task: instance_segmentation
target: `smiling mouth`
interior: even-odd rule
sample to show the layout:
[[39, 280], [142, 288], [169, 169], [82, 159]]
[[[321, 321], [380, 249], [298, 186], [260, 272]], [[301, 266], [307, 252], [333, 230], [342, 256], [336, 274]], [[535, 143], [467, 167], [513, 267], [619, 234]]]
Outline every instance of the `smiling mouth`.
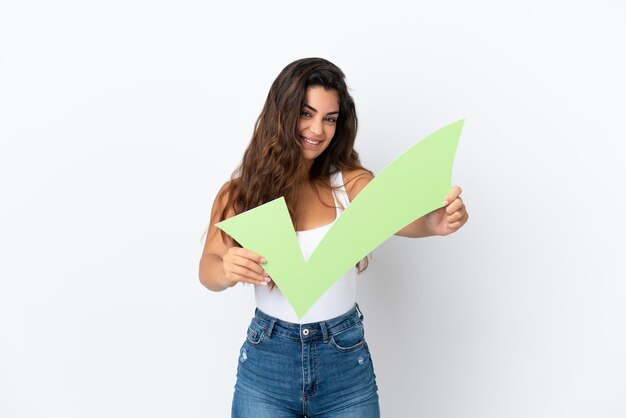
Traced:
[[302, 137], [304, 143], [310, 146], [315, 146], [319, 145], [322, 141], [314, 141], [304, 137]]

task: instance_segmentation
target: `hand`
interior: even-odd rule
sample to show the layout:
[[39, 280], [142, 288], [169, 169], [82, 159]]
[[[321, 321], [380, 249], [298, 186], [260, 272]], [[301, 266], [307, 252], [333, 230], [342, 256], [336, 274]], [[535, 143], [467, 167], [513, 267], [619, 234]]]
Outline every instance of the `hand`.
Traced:
[[227, 252], [223, 257], [223, 269], [230, 288], [239, 282], [257, 285], [266, 285], [271, 280], [261, 265], [265, 263], [265, 259], [261, 256], [249, 250], [239, 247], [230, 247]]
[[451, 189], [450, 193], [444, 202], [444, 207], [435, 210], [425, 215], [426, 223], [433, 234], [443, 236], [448, 235], [456, 231], [464, 225], [467, 221], [469, 216], [460, 195], [462, 191], [460, 187], [456, 186]]

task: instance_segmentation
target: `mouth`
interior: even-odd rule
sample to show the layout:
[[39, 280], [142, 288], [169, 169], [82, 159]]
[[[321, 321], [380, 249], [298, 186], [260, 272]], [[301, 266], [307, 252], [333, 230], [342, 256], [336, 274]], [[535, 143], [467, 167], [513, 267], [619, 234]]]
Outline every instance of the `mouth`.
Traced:
[[301, 137], [303, 145], [307, 148], [314, 149], [318, 147], [324, 141], [317, 141], [309, 139], [305, 137]]

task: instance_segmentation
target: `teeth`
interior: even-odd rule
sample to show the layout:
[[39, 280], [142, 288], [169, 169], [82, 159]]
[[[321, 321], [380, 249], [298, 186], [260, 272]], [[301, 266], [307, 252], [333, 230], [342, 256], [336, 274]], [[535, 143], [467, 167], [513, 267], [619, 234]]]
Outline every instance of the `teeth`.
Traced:
[[310, 140], [306, 138], [303, 138], [306, 142], [311, 144], [316, 145], [320, 143], [322, 141], [319, 141], [315, 142]]

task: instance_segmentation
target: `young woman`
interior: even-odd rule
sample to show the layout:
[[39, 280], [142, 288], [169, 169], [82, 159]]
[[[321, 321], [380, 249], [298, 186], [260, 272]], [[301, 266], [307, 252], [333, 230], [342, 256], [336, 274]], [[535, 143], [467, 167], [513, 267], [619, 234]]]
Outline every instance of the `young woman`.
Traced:
[[[200, 282], [210, 290], [221, 291], [240, 283], [254, 284], [257, 307], [240, 353], [232, 410], [232, 417], [354, 417], [367, 418], [380, 416], [376, 381], [369, 350], [364, 338], [362, 315], [356, 302], [356, 275], [368, 266], [366, 257], [331, 287], [300, 320], [283, 295], [263, 270], [264, 256], [242, 248], [229, 236], [216, 228], [214, 224], [284, 195], [305, 260], [309, 256], [345, 208], [373, 178], [372, 172], [362, 167], [354, 145], [357, 129], [355, 106], [346, 86], [344, 73], [329, 61], [319, 58], [299, 59], [285, 67], [273, 83], [240, 166], [218, 193], [212, 211], [211, 222], [200, 263]], [[447, 205], [414, 221], [395, 234], [407, 237], [447, 235], [459, 229], [469, 219], [457, 187], [453, 187], [447, 199]]]

